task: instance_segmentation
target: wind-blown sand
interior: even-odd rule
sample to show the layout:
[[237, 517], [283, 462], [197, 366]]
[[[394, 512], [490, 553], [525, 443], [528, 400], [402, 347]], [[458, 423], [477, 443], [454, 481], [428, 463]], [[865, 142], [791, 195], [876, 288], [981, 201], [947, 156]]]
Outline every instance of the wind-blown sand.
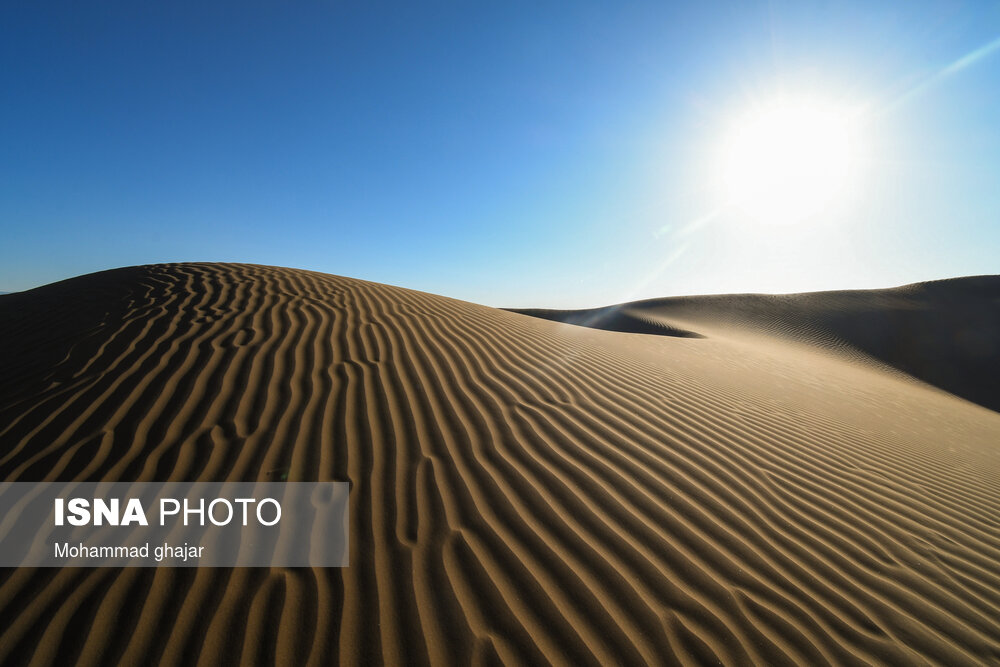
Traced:
[[[351, 567], [343, 569], [23, 569], [3, 571], [0, 583], [0, 664], [215, 664], [219, 662], [346, 663], [779, 664], [1000, 664], [1000, 414], [982, 406], [997, 406], [996, 365], [998, 280], [947, 281], [896, 293], [862, 292], [778, 298], [735, 296], [720, 310], [705, 296], [626, 312], [663, 336], [584, 328], [398, 288], [303, 271], [246, 265], [182, 264], [118, 269], [0, 297], [0, 479], [8, 481], [105, 480], [351, 480]], [[910, 352], [897, 352], [884, 331], [932, 329]], [[961, 370], [943, 374], [911, 368], [927, 350], [939, 353], [927, 367]], [[873, 316], [895, 322], [879, 334], [864, 333]], [[786, 310], [768, 312], [762, 298]]]

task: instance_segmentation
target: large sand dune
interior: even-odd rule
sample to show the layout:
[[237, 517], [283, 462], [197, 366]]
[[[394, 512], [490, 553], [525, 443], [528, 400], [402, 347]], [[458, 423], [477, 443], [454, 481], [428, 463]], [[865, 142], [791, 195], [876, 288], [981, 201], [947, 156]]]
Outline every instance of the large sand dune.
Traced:
[[[654, 336], [579, 327], [393, 287], [308, 272], [247, 265], [184, 264], [148, 266], [103, 272], [0, 298], [0, 480], [351, 480], [351, 567], [344, 569], [24, 569], [3, 571], [0, 583], [0, 664], [215, 664], [219, 662], [513, 664], [1000, 664], [1000, 421], [995, 380], [961, 365], [973, 349], [982, 368], [997, 368], [996, 332], [974, 312], [997, 308], [997, 280], [930, 286], [973, 320], [920, 296], [885, 302], [803, 295], [815, 332], [745, 296], [720, 311], [694, 301], [632, 309], [626, 316], [674, 335]], [[944, 375], [927, 376], [900, 361], [885, 334], [857, 333], [865, 309], [894, 322], [934, 322], [911, 361], [930, 349]]]

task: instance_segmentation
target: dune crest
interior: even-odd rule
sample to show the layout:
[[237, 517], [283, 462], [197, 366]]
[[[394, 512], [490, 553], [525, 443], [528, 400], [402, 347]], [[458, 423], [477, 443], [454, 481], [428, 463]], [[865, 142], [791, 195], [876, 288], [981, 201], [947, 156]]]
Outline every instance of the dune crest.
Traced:
[[173, 264], [116, 269], [0, 298], [0, 481], [351, 480], [351, 567], [343, 569], [122, 569], [6, 570], [0, 581], [0, 664], [330, 664], [903, 664], [982, 665], [1000, 661], [1000, 414], [880, 368], [768, 335], [750, 335], [671, 305], [648, 306], [641, 315], [707, 338], [638, 335], [577, 327], [423, 293], [312, 272], [250, 265]]

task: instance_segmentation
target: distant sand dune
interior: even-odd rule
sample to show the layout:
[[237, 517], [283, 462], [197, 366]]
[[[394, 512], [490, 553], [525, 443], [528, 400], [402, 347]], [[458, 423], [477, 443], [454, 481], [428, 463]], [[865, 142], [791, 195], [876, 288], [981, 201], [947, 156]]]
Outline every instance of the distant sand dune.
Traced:
[[1000, 276], [978, 276], [914, 284], [892, 289], [838, 291], [783, 295], [741, 294], [655, 299], [595, 309], [568, 311], [537, 309], [513, 310], [547, 319], [608, 330], [666, 335], [699, 336], [682, 328], [688, 326], [722, 335], [755, 331], [860, 353], [976, 403], [1000, 412]]
[[[875, 358], [951, 391], [973, 374], [967, 397], [995, 408], [996, 388], [961, 360], [975, 348], [983, 369], [995, 368], [1000, 355], [980, 333], [990, 323], [966, 306], [997, 283], [932, 284], [901, 291], [802, 295], [773, 301], [780, 317], [752, 297], [736, 297], [714, 315], [697, 298], [632, 305], [611, 328], [644, 327], [662, 337], [583, 328], [398, 288], [303, 271], [248, 265], [182, 264], [138, 267], [99, 273], [0, 298], [0, 480], [351, 480], [351, 567], [344, 569], [24, 569], [4, 571], [0, 580], [0, 664], [214, 664], [218, 663], [349, 664], [900, 664], [1000, 665], [1000, 414], [866, 361]], [[856, 333], [858, 318], [931, 331], [906, 356], [938, 350], [934, 368], [958, 367], [957, 380], [926, 378], [892, 356], [899, 338]]]

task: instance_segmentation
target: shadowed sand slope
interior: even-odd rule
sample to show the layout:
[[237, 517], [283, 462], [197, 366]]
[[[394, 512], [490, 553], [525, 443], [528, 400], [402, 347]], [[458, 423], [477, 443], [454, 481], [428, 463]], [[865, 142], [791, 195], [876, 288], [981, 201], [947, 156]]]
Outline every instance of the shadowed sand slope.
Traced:
[[676, 327], [710, 337], [644, 336], [576, 327], [407, 290], [309, 272], [247, 265], [182, 264], [139, 267], [99, 273], [0, 298], [0, 480], [351, 480], [351, 567], [343, 569], [24, 569], [3, 571], [0, 583], [0, 664], [215, 664], [221, 662], [304, 664], [763, 664], [1000, 664], [1000, 415], [874, 365], [774, 336], [706, 333], [680, 319]]
[[774, 335], [853, 350], [976, 403], [1000, 412], [1000, 276], [978, 276], [909, 285], [893, 289], [840, 291], [784, 295], [745, 294], [657, 299], [595, 309], [570, 311], [535, 309], [512, 310], [541, 318], [609, 330], [666, 335], [699, 335], [686, 327], [718, 336], [755, 330]]

